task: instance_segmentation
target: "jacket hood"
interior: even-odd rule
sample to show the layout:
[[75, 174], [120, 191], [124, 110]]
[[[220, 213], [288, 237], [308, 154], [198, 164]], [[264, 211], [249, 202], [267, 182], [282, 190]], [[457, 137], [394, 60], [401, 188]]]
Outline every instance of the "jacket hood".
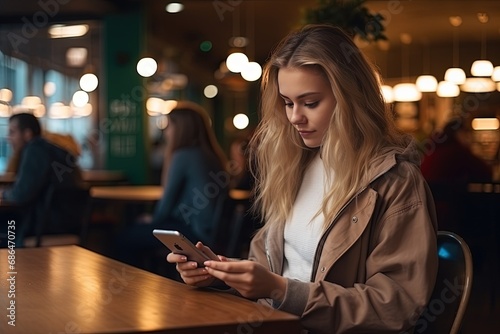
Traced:
[[409, 135], [403, 139], [404, 144], [399, 147], [396, 146], [387, 148], [385, 152], [384, 152], [372, 162], [368, 174], [370, 182], [394, 167], [399, 162], [407, 161], [419, 167], [421, 162], [421, 156], [416, 141]]

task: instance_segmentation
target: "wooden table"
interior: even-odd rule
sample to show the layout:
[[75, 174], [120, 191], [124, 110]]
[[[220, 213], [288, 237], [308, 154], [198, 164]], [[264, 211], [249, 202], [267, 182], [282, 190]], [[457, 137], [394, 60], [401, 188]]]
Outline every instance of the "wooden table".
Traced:
[[[93, 170], [83, 169], [82, 172], [82, 177], [83, 181], [90, 185], [103, 185], [121, 183], [128, 181], [126, 175], [123, 171], [103, 170]], [[0, 174], [0, 184], [11, 184], [15, 182], [16, 177], [15, 173], [9, 172], [7, 173]]]
[[123, 171], [107, 170], [93, 170], [83, 169], [82, 172], [82, 177], [83, 181], [92, 186], [115, 184], [123, 183], [127, 181], [127, 176]]
[[[299, 333], [300, 326], [298, 317], [225, 293], [199, 289], [132, 267], [77, 246], [62, 246], [30, 249], [15, 249], [15, 267], [11, 271], [8, 264], [8, 249], [0, 249], [0, 333], [174, 333], [178, 334], [201, 333], [205, 334], [254, 333]], [[15, 319], [15, 328], [7, 323]]]
[[130, 201], [141, 202], [156, 201], [162, 198], [163, 192], [163, 187], [154, 185], [150, 186], [103, 186], [91, 187], [90, 192], [92, 198], [96, 199], [100, 199], [120, 201]]

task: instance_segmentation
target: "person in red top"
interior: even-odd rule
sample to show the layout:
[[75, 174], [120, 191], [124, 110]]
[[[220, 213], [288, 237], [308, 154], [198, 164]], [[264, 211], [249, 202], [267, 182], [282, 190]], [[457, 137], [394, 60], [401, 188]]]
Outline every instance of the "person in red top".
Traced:
[[431, 139], [433, 144], [429, 150], [424, 153], [421, 166], [421, 171], [432, 191], [436, 205], [439, 226], [439, 230], [450, 230], [459, 233], [463, 232], [461, 222], [467, 214], [468, 207], [465, 202], [467, 198], [467, 184], [474, 182], [490, 182], [492, 178], [491, 168], [482, 160], [474, 155], [465, 143], [466, 129], [465, 119], [459, 118], [452, 118], [442, 130], [434, 134]]

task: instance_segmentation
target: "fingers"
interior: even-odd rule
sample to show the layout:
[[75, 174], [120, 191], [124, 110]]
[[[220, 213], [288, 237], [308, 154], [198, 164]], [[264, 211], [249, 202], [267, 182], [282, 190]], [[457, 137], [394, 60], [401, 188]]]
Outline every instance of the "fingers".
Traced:
[[218, 258], [218, 257], [209, 247], [204, 245], [202, 242], [198, 241], [196, 245], [196, 247], [202, 251], [204, 253], [211, 259], [213, 260], [217, 260]]
[[181, 254], [169, 253], [166, 258], [167, 262], [172, 263], [176, 263], [185, 262], [187, 261], [187, 257]]
[[209, 269], [230, 273], [243, 273], [251, 271], [254, 264], [250, 261], [228, 261], [228, 259], [224, 257], [220, 257], [221, 261], [205, 261], [203, 265]]

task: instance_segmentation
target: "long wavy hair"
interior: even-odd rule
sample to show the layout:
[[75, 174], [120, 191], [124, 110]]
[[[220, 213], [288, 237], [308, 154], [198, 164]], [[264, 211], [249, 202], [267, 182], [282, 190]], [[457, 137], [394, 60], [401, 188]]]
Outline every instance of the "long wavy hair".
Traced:
[[[261, 86], [261, 120], [250, 143], [250, 165], [256, 179], [254, 208], [265, 222], [264, 229], [272, 224], [284, 224], [291, 210], [301, 185], [305, 169], [319, 150], [325, 167], [328, 186], [322, 205], [322, 211], [325, 217], [325, 230], [339, 210], [360, 188], [368, 183], [368, 171], [371, 165], [386, 152], [395, 147], [401, 149], [404, 145], [403, 136], [394, 127], [393, 116], [383, 99], [380, 87], [380, 80], [376, 70], [348, 36], [338, 28], [327, 25], [308, 25], [284, 38], [277, 47], [264, 68]], [[280, 68], [299, 68], [302, 67], [313, 67], [321, 72], [328, 80], [337, 103], [332, 114], [327, 131], [319, 148], [313, 149], [307, 148], [296, 130], [287, 119], [284, 102], [280, 96], [277, 77]]]
[[217, 140], [212, 127], [212, 123], [210, 117], [204, 108], [197, 104], [189, 101], [178, 101], [176, 106], [167, 116], [168, 124], [173, 124], [174, 128], [173, 137], [166, 142], [165, 162], [164, 164], [165, 170], [162, 174], [162, 183], [165, 184], [168, 167], [174, 152], [180, 148], [189, 147], [199, 147], [209, 156], [215, 157], [218, 161], [223, 169], [227, 169], [227, 159]]

